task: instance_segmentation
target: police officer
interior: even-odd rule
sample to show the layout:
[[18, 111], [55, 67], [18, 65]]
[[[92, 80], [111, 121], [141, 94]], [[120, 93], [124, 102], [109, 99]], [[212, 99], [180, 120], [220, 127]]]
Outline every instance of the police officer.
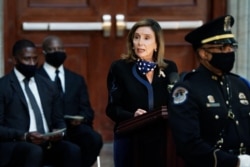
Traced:
[[191, 44], [196, 52], [200, 64], [197, 69], [187, 74], [176, 84], [172, 90], [172, 102], [171, 102], [169, 119], [177, 149], [177, 151], [184, 159], [186, 166], [191, 167], [250, 167], [250, 90], [246, 82], [239, 76], [230, 72], [233, 67], [235, 59], [235, 54], [237, 47], [237, 43], [231, 31], [234, 21], [234, 17], [227, 15], [220, 17], [205, 24], [189, 33], [185, 36], [185, 40]]

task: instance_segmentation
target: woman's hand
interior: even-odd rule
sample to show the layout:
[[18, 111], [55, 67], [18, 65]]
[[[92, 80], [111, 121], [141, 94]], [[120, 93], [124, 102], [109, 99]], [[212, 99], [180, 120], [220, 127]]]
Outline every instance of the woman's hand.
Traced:
[[142, 115], [146, 113], [147, 113], [147, 111], [142, 109], [137, 109], [134, 114], [134, 117]]

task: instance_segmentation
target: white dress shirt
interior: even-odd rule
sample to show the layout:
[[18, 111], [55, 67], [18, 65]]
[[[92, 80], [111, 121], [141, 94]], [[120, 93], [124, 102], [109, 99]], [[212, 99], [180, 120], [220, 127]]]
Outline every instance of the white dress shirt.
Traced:
[[[25, 88], [24, 82], [25, 76], [19, 72], [15, 67], [14, 70], [14, 71], [16, 75], [22, 89], [26, 99], [28, 106], [30, 121], [29, 132], [37, 131], [36, 122], [36, 121], [32, 107], [28, 97], [26, 93]], [[34, 95], [38, 105], [41, 112], [45, 133], [49, 131], [48, 128], [48, 127], [44, 114], [38, 90], [35, 82], [34, 77], [31, 77], [29, 82], [29, 86], [31, 90]]]

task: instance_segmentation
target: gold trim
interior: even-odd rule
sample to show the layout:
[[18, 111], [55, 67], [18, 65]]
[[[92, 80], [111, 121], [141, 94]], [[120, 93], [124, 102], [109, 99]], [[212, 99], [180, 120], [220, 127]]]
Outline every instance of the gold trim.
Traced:
[[217, 167], [217, 160], [218, 162], [216, 152], [220, 151], [220, 149], [217, 149], [213, 151], [214, 163], [214, 167]]
[[234, 38], [234, 35], [232, 34], [222, 34], [224, 35], [219, 35], [207, 38], [202, 40], [201, 43], [204, 44], [212, 41], [217, 40], [228, 38]]

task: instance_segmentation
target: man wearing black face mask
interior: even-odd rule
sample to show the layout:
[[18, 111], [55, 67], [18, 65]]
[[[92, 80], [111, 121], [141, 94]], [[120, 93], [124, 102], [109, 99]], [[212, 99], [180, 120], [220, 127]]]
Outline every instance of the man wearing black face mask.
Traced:
[[61, 51], [57, 51], [53, 52], [47, 51], [49, 52], [44, 51], [45, 57], [45, 61], [49, 64], [56, 68], [57, 68], [63, 64], [66, 58], [66, 54], [63, 50]]
[[249, 86], [237, 75], [230, 72], [233, 67], [235, 59], [235, 52], [237, 48], [237, 43], [231, 31], [235, 19], [230, 15], [226, 15], [211, 21], [192, 31], [185, 36], [186, 41], [191, 43], [197, 54], [200, 65], [197, 69], [187, 74], [174, 86], [172, 96], [172, 101], [169, 107], [169, 122], [172, 129], [174, 139], [176, 143], [177, 151], [184, 160], [187, 167], [209, 167], [213, 166], [220, 167], [250, 167], [250, 93]]
[[66, 128], [66, 126], [61, 111], [62, 109], [61, 100], [55, 84], [49, 80], [41, 76], [36, 74], [36, 72], [38, 61], [38, 56], [36, 52], [36, 48], [33, 42], [25, 39], [16, 42], [13, 47], [13, 58], [15, 63], [15, 67], [11, 72], [0, 79], [0, 166], [42, 167], [45, 164], [49, 164], [55, 166], [66, 166], [70, 167], [75, 166], [81, 167], [81, 153], [79, 148], [74, 144], [68, 141], [63, 140], [63, 134], [62, 132], [49, 136], [45, 136], [44, 133]]
[[67, 132], [65, 137], [72, 142], [78, 145], [82, 151], [82, 155], [83, 167], [89, 167], [93, 165], [102, 147], [102, 139], [100, 134], [95, 131], [92, 126], [93, 121], [94, 117], [94, 112], [91, 106], [87, 89], [87, 86], [83, 77], [71, 71], [63, 66], [63, 64], [66, 58], [66, 54], [64, 48], [63, 43], [59, 37], [55, 36], [49, 36], [44, 39], [42, 47], [45, 58], [45, 62], [38, 72], [42, 75], [57, 83], [59, 89], [62, 93], [63, 105], [63, 111], [67, 125]]

